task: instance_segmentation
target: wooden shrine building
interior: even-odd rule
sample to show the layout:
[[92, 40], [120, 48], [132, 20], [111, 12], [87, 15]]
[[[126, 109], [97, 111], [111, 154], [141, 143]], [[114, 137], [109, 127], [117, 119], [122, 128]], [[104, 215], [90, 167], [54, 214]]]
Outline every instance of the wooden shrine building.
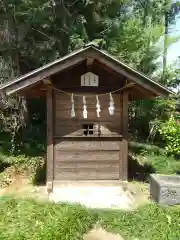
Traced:
[[66, 56], [5, 84], [1, 86], [0, 90], [9, 95], [17, 92], [25, 97], [40, 96], [46, 93], [47, 105], [47, 186], [49, 191], [53, 190], [53, 186], [62, 181], [109, 181], [118, 181], [121, 183], [127, 180], [128, 160], [128, 102], [133, 100], [154, 98], [158, 96], [166, 97], [172, 92], [147, 77], [106, 53], [100, 50], [93, 45], [89, 45], [81, 49], [71, 53]]

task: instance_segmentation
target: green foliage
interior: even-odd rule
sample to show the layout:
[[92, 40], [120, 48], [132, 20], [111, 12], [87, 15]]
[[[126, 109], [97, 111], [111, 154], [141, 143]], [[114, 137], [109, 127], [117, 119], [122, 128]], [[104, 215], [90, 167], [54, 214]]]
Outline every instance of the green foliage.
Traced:
[[[157, 155], [153, 153], [149, 154], [146, 150], [143, 150], [140, 154], [136, 154], [134, 158], [138, 160], [138, 162], [141, 166], [145, 166], [146, 165], [151, 166], [155, 173], [164, 174], [179, 174], [180, 165], [180, 161], [177, 161], [173, 156], [169, 157], [164, 154], [165, 155]], [[149, 172], [148, 176], [150, 174]]]
[[8, 186], [9, 186], [12, 181], [11, 174], [10, 175], [9, 171], [3, 171], [5, 172], [0, 172], [0, 188], [4, 188]]
[[155, 144], [157, 140], [158, 141], [160, 146], [161, 139], [159, 139], [158, 133], [159, 125], [164, 121], [168, 120], [171, 114], [175, 111], [176, 102], [177, 101], [171, 98], [167, 99], [163, 99], [159, 98], [158, 99], [148, 100], [141, 100], [134, 102], [133, 101], [130, 105], [129, 112], [130, 133], [133, 135], [139, 136], [140, 139], [147, 140], [155, 141]]
[[173, 64], [172, 66], [167, 67], [163, 73], [158, 74], [157, 79], [160, 81], [158, 82], [168, 87], [175, 88], [177, 88], [179, 84], [180, 80], [179, 82], [179, 75], [180, 77], [179, 72], [180, 74], [179, 69], [180, 68], [173, 68]]
[[141, 207], [135, 211], [128, 211], [128, 212], [117, 210], [97, 210], [87, 209], [79, 205], [45, 203], [39, 203], [32, 200], [23, 200], [7, 198], [6, 197], [1, 199], [0, 204], [0, 210], [1, 216], [0, 221], [1, 229], [0, 238], [6, 240], [21, 239], [36, 240], [34, 239], [43, 240], [57, 240], [55, 239], [72, 240], [83, 239], [83, 234], [87, 233], [98, 221], [106, 230], [121, 234], [126, 239], [148, 239], [155, 240], [180, 239], [180, 234], [179, 230], [180, 224], [180, 214], [179, 207], [171, 207], [167, 208], [152, 204]]
[[31, 177], [32, 182], [35, 184], [43, 183], [45, 182], [46, 174], [44, 159], [41, 158], [43, 157], [28, 157], [24, 155], [19, 155], [15, 156], [11, 155], [5, 155], [1, 153], [0, 156], [0, 186], [4, 186], [3, 187], [7, 186], [11, 183], [12, 179], [12, 177], [18, 175], [22, 173], [24, 174], [24, 173]]
[[[108, 0], [104, 1], [90, 0], [73, 1], [31, 0], [2, 0], [0, 3], [0, 35], [1, 39], [0, 44], [0, 81], [4, 83], [15, 77], [28, 72], [60, 57], [74, 50], [84, 46], [85, 43], [92, 41], [98, 45], [98, 47], [105, 49], [125, 62], [149, 75], [150, 75], [159, 68], [156, 60], [160, 53], [160, 49], [155, 47], [157, 42], [163, 34], [164, 28], [164, 13], [170, 9], [170, 1], [153, 0], [149, 1], [141, 0], [132, 1], [128, 0]], [[42, 155], [45, 149], [45, 125], [46, 121], [45, 112], [45, 104], [40, 105], [39, 101], [25, 100], [17, 96], [13, 98], [7, 98], [1, 96], [1, 107], [0, 118], [2, 131], [8, 131], [10, 137], [10, 141], [6, 145], [13, 155], [24, 154], [33, 156]], [[162, 120], [166, 120], [169, 113], [169, 101], [154, 101], [142, 101], [132, 104], [130, 112], [130, 123], [131, 131], [142, 138], [147, 139], [149, 134], [149, 130], [151, 130], [150, 136], [152, 140], [157, 132], [156, 130]], [[177, 80], [176, 76], [167, 73], [160, 77], [162, 83], [168, 86], [175, 87]]]
[[167, 153], [172, 155], [179, 156], [180, 154], [180, 124], [177, 120], [176, 121], [172, 115], [169, 120], [161, 124], [160, 127], [159, 131], [163, 138], [166, 144], [166, 149]]

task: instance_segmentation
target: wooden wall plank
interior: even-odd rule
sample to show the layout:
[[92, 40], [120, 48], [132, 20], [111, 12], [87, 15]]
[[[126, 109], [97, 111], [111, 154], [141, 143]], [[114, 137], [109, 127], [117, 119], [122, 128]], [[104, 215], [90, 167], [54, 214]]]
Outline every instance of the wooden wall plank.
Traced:
[[[90, 108], [92, 109], [87, 108], [88, 114], [87, 112], [88, 120], [89, 121], [96, 121], [100, 122], [102, 120], [110, 122], [112, 121], [115, 122], [115, 121], [119, 122], [119, 117], [120, 111], [117, 109], [115, 109], [115, 112], [113, 116], [109, 115], [108, 108], [108, 107], [105, 109], [101, 108], [101, 111], [99, 119], [96, 114], [96, 106], [93, 107], [95, 108]], [[70, 119], [71, 117], [71, 108], [67, 109], [63, 109], [60, 111], [56, 111], [56, 119], [59, 120], [63, 120], [65, 121]], [[83, 120], [83, 108], [82, 108], [78, 110], [75, 107], [75, 111], [76, 117], [73, 119], [79, 119]]]
[[83, 151], [99, 151], [97, 150], [106, 151], [111, 151], [115, 150], [118, 151], [119, 149], [119, 141], [95, 141], [97, 140], [91, 141], [73, 141], [69, 140], [67, 141], [63, 141], [55, 140], [55, 151], [71, 151], [75, 150], [78, 151], [82, 151], [83, 148]]
[[119, 164], [118, 160], [109, 160], [104, 162], [102, 161], [92, 161], [90, 160], [85, 162], [76, 160], [76, 161], [59, 162], [58, 161], [59, 165], [56, 165], [56, 170], [59, 171], [57, 170], [68, 169], [66, 170], [77, 168], [77, 169], [82, 168], [92, 169], [111, 168], [116, 167], [114, 168], [119, 169]]
[[119, 160], [119, 151], [83, 151], [83, 148], [82, 151], [61, 151], [55, 151], [55, 162], [57, 166], [57, 162], [64, 161], [62, 162], [71, 161], [91, 161], [89, 160], [96, 161], [114, 160]]
[[69, 181], [74, 180], [72, 181], [81, 180], [118, 180], [119, 178], [119, 173], [116, 171], [113, 172], [109, 171], [109, 168], [105, 170], [107, 171], [101, 172], [103, 171], [94, 171], [90, 172], [89, 170], [87, 171], [81, 169], [78, 171], [74, 171], [68, 172], [64, 171], [66, 172], [61, 171], [60, 173], [56, 172], [55, 176], [55, 180], [58, 181], [67, 180]]

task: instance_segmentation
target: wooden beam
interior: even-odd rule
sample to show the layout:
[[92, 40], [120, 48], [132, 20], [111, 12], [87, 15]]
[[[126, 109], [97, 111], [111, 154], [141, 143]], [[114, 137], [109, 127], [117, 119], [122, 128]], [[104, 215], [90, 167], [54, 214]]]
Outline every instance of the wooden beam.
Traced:
[[[119, 180], [122, 181], [123, 171], [123, 159], [122, 161], [123, 157], [122, 151], [123, 147], [122, 142], [122, 138], [120, 139], [119, 148]], [[123, 95], [124, 94], [120, 93], [120, 124], [121, 134], [122, 132], [122, 122], [123, 106]]]
[[122, 119], [122, 132], [123, 136], [122, 143], [122, 180], [123, 182], [127, 182], [128, 178], [128, 108], [129, 94], [126, 90], [125, 92], [124, 90], [122, 98], [123, 100]]
[[46, 166], [47, 170], [47, 188], [48, 192], [51, 192], [53, 189], [53, 180], [54, 158], [53, 141], [53, 92], [51, 88], [50, 87], [47, 91], [47, 128], [47, 162]]
[[42, 82], [47, 85], [51, 85], [52, 83], [50, 79], [46, 78], [47, 79], [43, 79]]
[[[120, 78], [120, 74], [116, 71], [115, 71], [107, 65], [103, 63], [100, 61], [98, 61], [97, 58], [94, 65], [96, 65], [100, 68], [110, 73], [119, 78]], [[121, 74], [122, 79], [119, 80], [123, 81], [125, 79], [124, 75]]]
[[71, 67], [78, 63], [83, 61], [86, 57], [87, 56], [82, 55], [77, 55], [60, 62], [49, 67], [50, 68], [45, 68], [40, 71], [37, 70], [37, 73], [31, 76], [24, 77], [24, 79], [22, 76], [22, 80], [20, 79], [17, 81], [6, 87], [6, 94], [9, 95], [13, 94], [13, 93], [21, 90], [44, 79], [58, 72], [62, 71]]
[[94, 62], [94, 58], [92, 58], [88, 57], [86, 61], [87, 66], [92, 66], [93, 62]]
[[[92, 56], [96, 59], [98, 59], [98, 61], [107, 66], [119, 74], [123, 75], [124, 76], [132, 81], [141, 85], [145, 88], [152, 92], [153, 94], [155, 93], [160, 96], [166, 96], [168, 95], [166, 90], [157, 85], [153, 84], [153, 83], [148, 81], [142, 80], [143, 78], [142, 76], [138, 76], [138, 72], [137, 74], [130, 69], [124, 70], [125, 67], [121, 67], [117, 60], [113, 62], [108, 55], [106, 56], [101, 54], [103, 53], [95, 51], [93, 53], [89, 53], [89, 57]], [[87, 56], [88, 58], [88, 53]]]

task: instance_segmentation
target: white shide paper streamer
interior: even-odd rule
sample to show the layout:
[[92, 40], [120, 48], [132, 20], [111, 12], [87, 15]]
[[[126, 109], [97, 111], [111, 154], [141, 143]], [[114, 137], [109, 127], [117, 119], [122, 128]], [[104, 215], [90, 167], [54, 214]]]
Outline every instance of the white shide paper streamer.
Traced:
[[100, 116], [101, 109], [100, 108], [100, 104], [99, 99], [97, 94], [96, 96], [96, 102], [97, 100], [96, 109], [98, 119]]
[[75, 113], [74, 100], [74, 96], [72, 92], [71, 99], [72, 106], [71, 111], [71, 117], [75, 117], [76, 116]]
[[114, 109], [115, 111], [114, 102], [111, 92], [110, 94], [110, 98], [109, 109], [108, 107], [109, 113], [110, 115], [114, 115]]
[[85, 96], [83, 96], [83, 116], [85, 120], [87, 117], [87, 109]]

